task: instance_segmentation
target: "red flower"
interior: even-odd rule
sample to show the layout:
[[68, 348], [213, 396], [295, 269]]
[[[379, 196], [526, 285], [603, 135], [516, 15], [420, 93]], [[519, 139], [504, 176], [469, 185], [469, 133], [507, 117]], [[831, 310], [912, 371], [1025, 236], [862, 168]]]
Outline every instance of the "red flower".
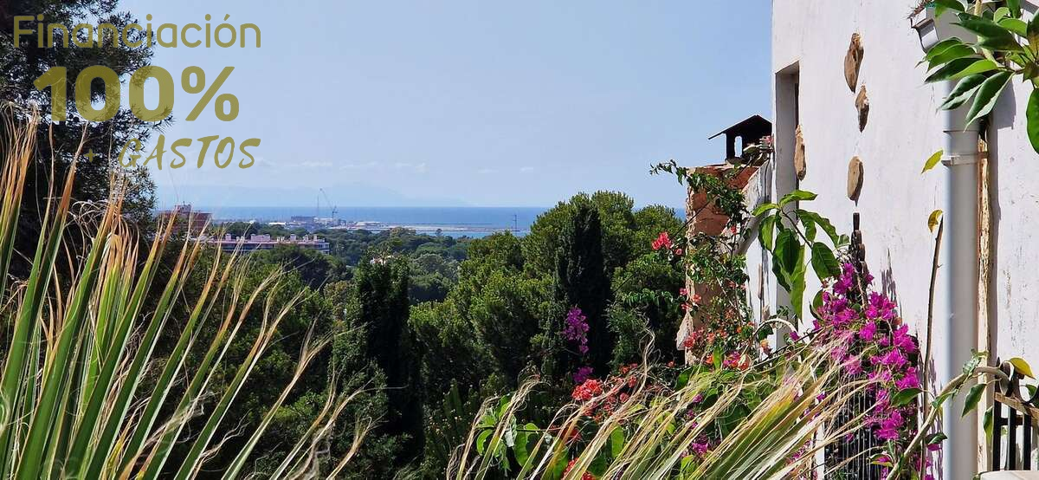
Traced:
[[654, 250], [668, 249], [669, 251], [672, 247], [672, 242], [670, 238], [668, 233], [665, 231], [660, 233], [657, 239], [653, 242], [652, 246]]
[[590, 379], [576, 386], [572, 393], [573, 400], [580, 401], [587, 401], [600, 395], [603, 393], [603, 388], [601, 382], [595, 379]]
[[[573, 467], [577, 459], [572, 459], [568, 464], [566, 468], [563, 473], [563, 477], [565, 477]], [[580, 480], [596, 480], [596, 477], [590, 473], [584, 472]]]

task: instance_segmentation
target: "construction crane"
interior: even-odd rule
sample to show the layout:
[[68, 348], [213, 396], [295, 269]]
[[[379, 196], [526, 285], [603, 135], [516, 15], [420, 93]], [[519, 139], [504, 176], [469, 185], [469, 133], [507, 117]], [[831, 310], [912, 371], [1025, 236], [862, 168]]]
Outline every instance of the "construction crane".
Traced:
[[331, 210], [331, 217], [334, 223], [338, 210], [337, 206], [334, 206], [330, 200], [327, 194], [323, 188], [318, 188], [324, 197], [326, 202]]

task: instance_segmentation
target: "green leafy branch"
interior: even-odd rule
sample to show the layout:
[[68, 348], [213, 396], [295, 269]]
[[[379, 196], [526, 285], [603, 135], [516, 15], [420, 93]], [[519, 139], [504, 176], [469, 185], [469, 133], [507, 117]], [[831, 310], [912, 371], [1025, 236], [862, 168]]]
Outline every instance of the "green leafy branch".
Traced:
[[[771, 252], [773, 257], [773, 271], [779, 284], [791, 295], [791, 313], [797, 317], [801, 316], [805, 286], [805, 275], [809, 264], [820, 280], [838, 277], [841, 272], [836, 251], [850, 243], [847, 236], [838, 234], [831, 222], [817, 213], [799, 208], [786, 208], [798, 202], [814, 200], [818, 195], [806, 191], [796, 190], [781, 198], [779, 202], [762, 204], [754, 210], [753, 215], [759, 218], [759, 241], [763, 248]], [[817, 240], [820, 229], [830, 244]]]
[[[961, 416], [965, 416], [969, 413], [976, 410], [984, 392], [992, 381], [1009, 381], [1010, 377], [1000, 368], [982, 365], [982, 361], [988, 356], [987, 352], [973, 352], [972, 358], [963, 366], [962, 373], [950, 381], [934, 398], [930, 403], [931, 408], [923, 422], [924, 426], [933, 425], [943, 410], [943, 405], [958, 394], [973, 379], [980, 380], [968, 389]], [[938, 444], [947, 438], [943, 432], [928, 434], [928, 428], [922, 428], [910, 442], [902, 454], [897, 456], [898, 460], [893, 466], [886, 477], [887, 480], [894, 480], [912, 457], [912, 453], [922, 445]], [[1030, 366], [1022, 358], [1013, 358], [1007, 364], [1011, 370], [1031, 378], [1033, 377]], [[898, 394], [892, 402], [897, 405], [897, 399], [901, 396], [908, 398], [928, 394], [917, 389], [909, 389]], [[991, 377], [995, 380], [984, 380]]]
[[977, 36], [977, 41], [965, 41], [956, 37], [940, 42], [929, 51], [921, 62], [928, 65], [927, 83], [955, 80], [956, 84], [939, 107], [943, 110], [956, 109], [968, 104], [967, 125], [972, 124], [990, 113], [1001, 95], [1014, 77], [1030, 84], [1033, 88], [1026, 111], [1028, 137], [1035, 151], [1039, 153], [1039, 93], [1036, 89], [1039, 84], [1039, 16], [1035, 16], [1028, 21], [1024, 20], [1019, 0], [1007, 0], [994, 10], [977, 1], [970, 10], [961, 0], [938, 0], [933, 2], [936, 16], [955, 14], [958, 18], [957, 25]]

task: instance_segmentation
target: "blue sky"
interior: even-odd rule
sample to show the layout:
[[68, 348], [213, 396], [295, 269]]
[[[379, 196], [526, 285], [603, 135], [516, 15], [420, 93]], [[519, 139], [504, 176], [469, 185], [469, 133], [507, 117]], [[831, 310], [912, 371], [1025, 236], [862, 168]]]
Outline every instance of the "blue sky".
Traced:
[[153, 172], [162, 205], [177, 201], [226, 205], [312, 205], [318, 188], [324, 188], [339, 205], [402, 205], [549, 206], [579, 191], [621, 190], [642, 204], [682, 205], [683, 191], [672, 179], [648, 176], [650, 164], [674, 158], [687, 166], [718, 162], [725, 152], [721, 140], [708, 141], [706, 137], [751, 114], [769, 115], [770, 0], [752, 0], [734, 8], [728, 2], [658, 1], [527, 0], [522, 2], [455, 1], [195, 1], [123, 0], [121, 5], [142, 19], [152, 13], [152, 23], [203, 23], [206, 12], [212, 14], [214, 27], [229, 13], [231, 24], [255, 23], [263, 30], [261, 49], [157, 49], [153, 63], [171, 71], [178, 85], [183, 67], [201, 65], [211, 81], [225, 65], [237, 68], [221, 91], [237, 94], [241, 105], [238, 119], [220, 123], [209, 108], [196, 122], [184, 121], [197, 97], [178, 92], [174, 125], [165, 132], [167, 140], [214, 135], [262, 139], [257, 164], [249, 169], [186, 168]]

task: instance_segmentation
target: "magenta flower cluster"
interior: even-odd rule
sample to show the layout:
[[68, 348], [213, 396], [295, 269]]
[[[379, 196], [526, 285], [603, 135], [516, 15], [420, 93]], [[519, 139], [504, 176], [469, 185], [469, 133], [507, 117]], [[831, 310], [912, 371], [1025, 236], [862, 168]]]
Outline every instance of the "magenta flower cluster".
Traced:
[[587, 319], [579, 308], [572, 308], [568, 313], [565, 322], [563, 333], [564, 338], [569, 341], [576, 344], [579, 352], [583, 355], [587, 354], [589, 350], [587, 334], [590, 328], [587, 322]]
[[[906, 442], [916, 434], [916, 424], [911, 420], [915, 410], [915, 405], [896, 406], [891, 403], [894, 395], [901, 391], [920, 387], [918, 372], [909, 359], [918, 351], [917, 341], [909, 334], [908, 325], [903, 323], [897, 312], [897, 305], [884, 294], [868, 291], [873, 279], [868, 273], [863, 276], [861, 290], [857, 283], [860, 279], [853, 264], [844, 264], [840, 275], [822, 295], [822, 305], [819, 311], [821, 320], [816, 320], [815, 326], [822, 338], [835, 341], [837, 346], [830, 351], [833, 360], [842, 363], [845, 374], [851, 377], [868, 378], [871, 382], [870, 390], [875, 398], [873, 410], [867, 420], [877, 438], [884, 441]], [[866, 299], [858, 304], [856, 299]]]
[[[569, 311], [565, 320], [565, 325], [562, 334], [565, 339], [570, 342], [577, 345], [577, 349], [581, 356], [587, 355], [589, 351], [588, 340], [587, 335], [590, 329], [587, 319], [580, 308], [575, 307]], [[576, 385], [580, 385], [592, 377], [593, 371], [592, 366], [581, 366], [573, 374], [573, 379]]]
[[578, 368], [576, 372], [573, 375], [573, 379], [576, 384], [582, 384], [592, 376], [593, 372], [593, 368], [589, 366], [584, 366]]

